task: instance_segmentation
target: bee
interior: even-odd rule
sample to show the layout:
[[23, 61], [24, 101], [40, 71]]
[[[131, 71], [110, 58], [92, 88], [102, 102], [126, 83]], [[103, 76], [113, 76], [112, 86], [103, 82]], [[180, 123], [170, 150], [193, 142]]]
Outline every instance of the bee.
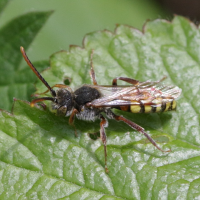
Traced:
[[[168, 152], [171, 150], [163, 151], [157, 144], [144, 129], [144, 128], [120, 115], [116, 115], [112, 110], [113, 108], [128, 112], [137, 113], [153, 113], [171, 111], [176, 109], [177, 105], [176, 100], [181, 94], [181, 89], [176, 86], [168, 86], [160, 83], [167, 77], [165, 77], [158, 81], [147, 81], [143, 82], [127, 77], [118, 77], [114, 78], [111, 85], [98, 85], [95, 76], [92, 58], [93, 50], [91, 54], [90, 63], [91, 68], [90, 73], [93, 85], [89, 85], [85, 84], [74, 91], [67, 85], [57, 84], [51, 87], [49, 85], [33, 65], [27, 56], [23, 47], [20, 47], [21, 52], [25, 60], [31, 69], [47, 88], [48, 90], [42, 94], [50, 92], [52, 97], [43, 97], [32, 100], [30, 104], [33, 107], [36, 103], [44, 101], [52, 101], [51, 109], [58, 114], [66, 117], [69, 116], [69, 124], [73, 125], [75, 117], [81, 120], [94, 121], [100, 118], [100, 137], [104, 146], [105, 170], [108, 174], [107, 161], [107, 157], [106, 134], [105, 129], [108, 125], [108, 122], [106, 118], [124, 122], [133, 129], [141, 133], [159, 150], [163, 152]], [[129, 86], [119, 86], [116, 82], [120, 80], [130, 84]], [[54, 86], [58, 88], [58, 90], [53, 90]]]

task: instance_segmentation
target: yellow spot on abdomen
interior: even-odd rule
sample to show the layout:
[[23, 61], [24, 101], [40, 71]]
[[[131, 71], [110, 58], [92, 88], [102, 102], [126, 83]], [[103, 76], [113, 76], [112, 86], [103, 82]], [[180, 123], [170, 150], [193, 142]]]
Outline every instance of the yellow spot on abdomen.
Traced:
[[131, 108], [130, 109], [132, 113], [139, 113], [141, 109], [142, 108], [138, 105], [133, 105], [129, 107]]
[[156, 106], [156, 112], [160, 112], [161, 110], [161, 106]]
[[166, 108], [165, 108], [164, 112], [169, 110], [170, 105], [171, 107], [171, 102], [167, 102], [166, 104]]
[[144, 107], [145, 113], [150, 113], [152, 111], [152, 107], [149, 105], [145, 105]]
[[172, 104], [172, 110], [176, 109], [176, 105], [177, 106], [175, 99]]

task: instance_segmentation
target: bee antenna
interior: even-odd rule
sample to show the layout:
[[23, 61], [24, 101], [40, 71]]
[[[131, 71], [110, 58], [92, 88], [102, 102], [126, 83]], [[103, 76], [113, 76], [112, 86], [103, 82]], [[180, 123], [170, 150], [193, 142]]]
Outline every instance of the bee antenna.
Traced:
[[55, 97], [56, 95], [56, 94], [55, 90], [52, 89], [46, 81], [37, 70], [33, 65], [26, 54], [26, 53], [23, 47], [21, 45], [20, 50], [25, 60], [31, 69], [36, 75], [43, 83], [49, 90], [50, 91], [52, 96]]

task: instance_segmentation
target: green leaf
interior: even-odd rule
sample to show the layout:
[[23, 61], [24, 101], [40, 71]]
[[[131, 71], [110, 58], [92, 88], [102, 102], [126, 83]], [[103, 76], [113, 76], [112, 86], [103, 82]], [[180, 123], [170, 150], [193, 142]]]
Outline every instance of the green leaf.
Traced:
[[11, 0], [0, 0], [0, 14], [1, 14], [3, 10], [9, 2]]
[[[104, 153], [101, 139], [92, 140], [88, 133], [96, 133], [99, 129], [99, 120], [92, 122], [81, 121], [76, 119], [75, 124], [79, 137], [74, 137], [74, 128], [68, 125], [69, 118], [58, 117], [48, 111], [38, 107], [31, 108], [28, 103], [16, 100], [12, 115], [2, 110], [0, 118], [1, 135], [0, 150], [1, 182], [0, 199], [18, 198], [26, 199], [116, 199], [198, 199], [200, 195], [200, 143], [199, 120], [200, 105], [199, 100], [200, 93], [199, 89], [200, 59], [200, 30], [192, 23], [184, 18], [176, 16], [172, 22], [156, 20], [145, 24], [143, 33], [129, 26], [118, 25], [114, 33], [107, 31], [101, 31], [88, 34], [84, 39], [84, 48], [72, 46], [69, 52], [62, 51], [53, 55], [50, 60], [51, 68], [41, 73], [50, 85], [61, 83], [68, 78], [73, 89], [78, 85], [91, 82], [89, 75], [91, 50], [94, 49], [93, 61], [98, 84], [111, 84], [113, 78], [120, 76], [126, 76], [141, 80], [158, 80], [167, 75], [166, 84], [179, 86], [182, 90], [182, 94], [178, 102], [178, 108], [176, 112], [172, 112], [156, 114], [135, 114], [118, 111], [115, 112], [141, 125], [157, 142], [162, 149], [172, 149], [169, 153], [160, 152], [142, 135], [121, 122], [119, 123], [113, 120], [109, 120], [109, 125], [106, 129], [108, 150], [108, 167], [110, 172], [106, 174], [104, 170]], [[46, 89], [40, 81], [37, 85], [39, 93]]]
[[[0, 31], [0, 89], [0, 93], [2, 97], [0, 103], [0, 108], [10, 110], [12, 106], [13, 102], [13, 97], [18, 98], [30, 100], [30, 94], [34, 91], [32, 83], [36, 80], [31, 71], [26, 69], [20, 68], [20, 64], [22, 60], [22, 56], [20, 50], [19, 51], [20, 46], [24, 46], [25, 49], [27, 49], [34, 38], [49, 17], [52, 12], [37, 12], [33, 13], [29, 13], [21, 16], [13, 20], [2, 28]], [[45, 64], [47, 65], [47, 61]]]

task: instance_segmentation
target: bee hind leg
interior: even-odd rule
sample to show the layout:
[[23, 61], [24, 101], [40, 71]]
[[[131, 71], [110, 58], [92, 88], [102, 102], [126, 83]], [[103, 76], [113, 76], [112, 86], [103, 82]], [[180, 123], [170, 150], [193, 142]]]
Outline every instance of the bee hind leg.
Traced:
[[122, 116], [114, 115], [116, 114], [112, 113], [112, 117], [116, 120], [118, 121], [122, 121], [128, 125], [135, 130], [143, 134], [155, 147], [159, 150], [163, 152], [168, 152], [172, 151], [170, 149], [165, 151], [166, 150], [161, 149], [153, 139], [145, 132], [144, 128], [143, 128], [137, 124], [127, 119]]
[[117, 86], [117, 80], [121, 80], [131, 84], [134, 85], [136, 85], [140, 82], [138, 80], [126, 77], [116, 77], [115, 79], [114, 77], [112, 84], [113, 86]]

